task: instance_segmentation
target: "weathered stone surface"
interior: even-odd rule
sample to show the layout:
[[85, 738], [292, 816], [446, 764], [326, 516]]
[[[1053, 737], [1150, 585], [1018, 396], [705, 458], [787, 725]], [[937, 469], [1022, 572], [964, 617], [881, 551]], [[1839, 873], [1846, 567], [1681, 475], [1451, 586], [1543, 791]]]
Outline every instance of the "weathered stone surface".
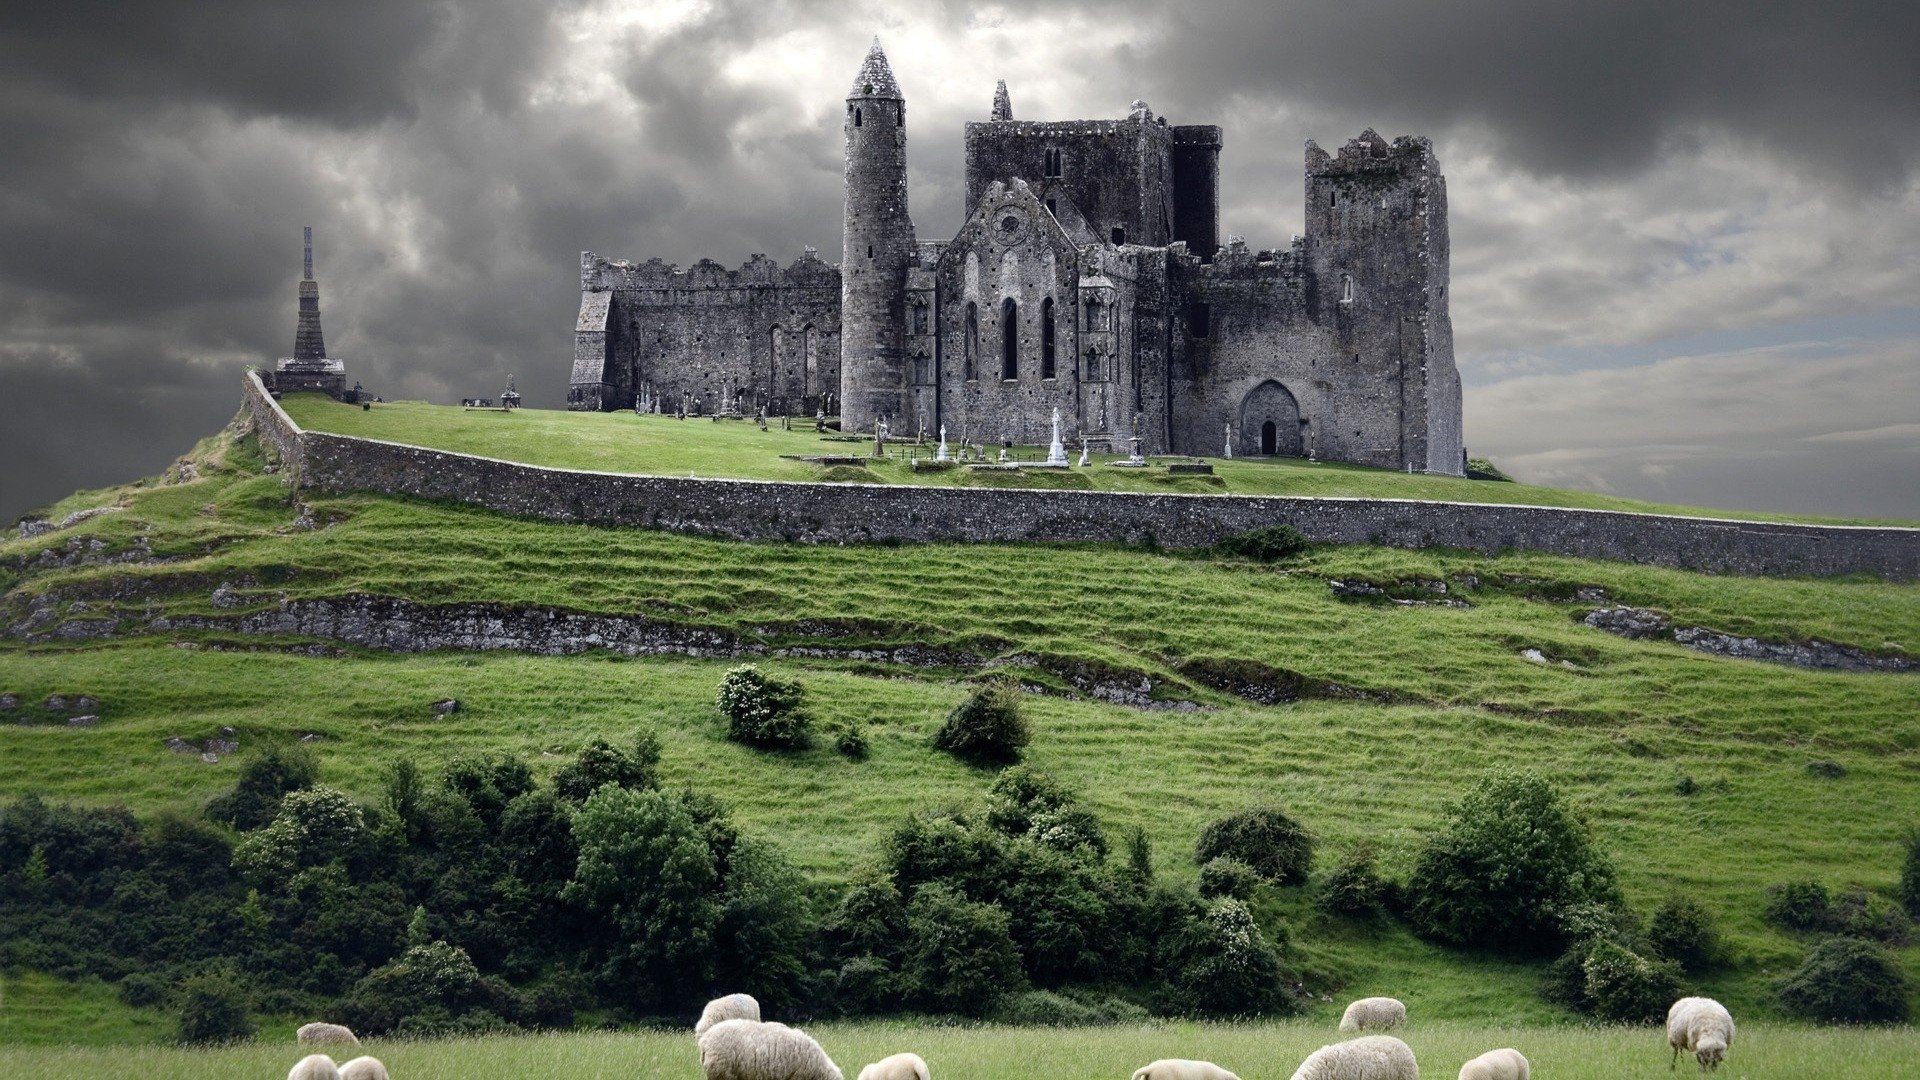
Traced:
[[89, 728], [97, 726], [101, 719], [98, 715], [90, 714], [85, 714], [71, 717], [67, 721], [67, 726], [71, 728]]
[[242, 382], [263, 436], [292, 464], [300, 487], [327, 492], [369, 491], [474, 505], [502, 513], [563, 522], [637, 526], [742, 540], [786, 540], [821, 543], [900, 541], [1142, 541], [1150, 535], [1164, 547], [1198, 547], [1261, 526], [1289, 523], [1314, 542], [1373, 543], [1409, 548], [1448, 547], [1495, 553], [1524, 549], [1712, 572], [1784, 576], [1868, 573], [1899, 580], [1920, 579], [1920, 529], [1805, 525], [1512, 505], [1395, 500], [802, 483], [645, 476], [553, 469], [298, 429], [251, 372]]
[[20, 699], [18, 694], [9, 692], [9, 693], [0, 694], [0, 711], [13, 711], [19, 707]]
[[457, 699], [451, 698], [434, 701], [432, 711], [437, 715], [448, 715], [459, 711], [462, 705]]
[[1769, 641], [1697, 627], [1672, 628], [1671, 620], [1662, 613], [1645, 609], [1622, 607], [1592, 611], [1581, 620], [1587, 625], [1629, 638], [1671, 640], [1699, 651], [1716, 655], [1792, 665], [1805, 668], [1863, 672], [1905, 672], [1917, 670], [1914, 660], [1898, 653], [1878, 653], [1822, 641], [1792, 642]]
[[1671, 624], [1670, 619], [1662, 613], [1648, 609], [1617, 607], [1597, 610], [1589, 613], [1582, 620], [1586, 625], [1630, 638], [1643, 639], [1667, 637]]
[[197, 754], [201, 753], [201, 748], [197, 745], [177, 736], [172, 736], [164, 741], [165, 748], [175, 753], [188, 754]]

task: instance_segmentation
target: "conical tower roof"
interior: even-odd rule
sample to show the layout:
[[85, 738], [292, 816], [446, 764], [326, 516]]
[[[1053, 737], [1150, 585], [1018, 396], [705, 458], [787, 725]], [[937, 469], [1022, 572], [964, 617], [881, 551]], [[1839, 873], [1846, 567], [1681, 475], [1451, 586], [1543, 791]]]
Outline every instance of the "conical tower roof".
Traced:
[[884, 98], [903, 100], [903, 96], [891, 70], [888, 60], [879, 40], [876, 35], [849, 92], [848, 98]]
[[1009, 94], [1004, 80], [997, 80], [991, 116], [992, 120], [1009, 121], [1013, 119], [1012, 111]]

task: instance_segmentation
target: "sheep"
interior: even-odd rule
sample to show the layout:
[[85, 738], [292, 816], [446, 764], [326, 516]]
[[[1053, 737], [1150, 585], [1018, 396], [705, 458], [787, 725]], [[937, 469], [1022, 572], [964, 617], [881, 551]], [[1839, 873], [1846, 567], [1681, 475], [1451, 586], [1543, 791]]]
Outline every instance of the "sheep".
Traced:
[[699, 1038], [700, 1060], [706, 1080], [844, 1080], [842, 1072], [831, 1060], [817, 1042], [803, 1032], [779, 1023], [729, 1018], [714, 1025]]
[[322, 1022], [304, 1024], [297, 1031], [297, 1043], [304, 1045], [336, 1045], [359, 1046], [359, 1041], [353, 1032], [345, 1026]]
[[760, 1009], [756, 999], [744, 993], [737, 993], [724, 996], [708, 1002], [694, 1028], [696, 1039], [716, 1024], [726, 1019], [744, 1019], [757, 1021], [761, 1019]]
[[1465, 1063], [1460, 1070], [1458, 1080], [1530, 1080], [1530, 1063], [1520, 1052], [1511, 1048], [1504, 1048], [1489, 1051]]
[[289, 1071], [287, 1080], [341, 1080], [341, 1074], [332, 1058], [324, 1054], [313, 1054], [302, 1059]]
[[1407, 1016], [1405, 1005], [1398, 1000], [1390, 997], [1369, 997], [1354, 1001], [1346, 1009], [1339, 1025], [1340, 1031], [1357, 1031], [1369, 1029], [1391, 1029], [1405, 1024]]
[[858, 1080], [931, 1080], [927, 1063], [917, 1054], [904, 1052], [889, 1056], [864, 1067], [858, 1075]]
[[369, 1056], [362, 1056], [353, 1059], [342, 1065], [339, 1070], [340, 1080], [390, 1080], [389, 1072], [379, 1059]]
[[1375, 1034], [1321, 1047], [1306, 1058], [1293, 1075], [1292, 1080], [1418, 1080], [1418, 1067], [1411, 1049], [1399, 1039]]
[[1160, 1059], [1140, 1068], [1133, 1073], [1132, 1080], [1240, 1080], [1235, 1074], [1211, 1062], [1183, 1059]]
[[1724, 1006], [1710, 998], [1686, 997], [1678, 1000], [1669, 1008], [1667, 1030], [1672, 1055], [1669, 1071], [1677, 1067], [1678, 1055], [1684, 1050], [1693, 1052], [1703, 1073], [1717, 1070], [1732, 1042], [1735, 1031], [1734, 1021]]

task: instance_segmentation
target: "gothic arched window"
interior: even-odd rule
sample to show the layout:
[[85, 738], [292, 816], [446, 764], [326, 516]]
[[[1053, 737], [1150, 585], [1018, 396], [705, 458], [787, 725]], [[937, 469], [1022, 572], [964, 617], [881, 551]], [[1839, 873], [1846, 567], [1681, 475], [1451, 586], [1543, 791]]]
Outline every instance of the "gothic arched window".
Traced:
[[977, 359], [979, 347], [979, 320], [977, 303], [971, 301], [967, 303], [963, 341], [964, 373], [965, 380], [970, 381], [977, 379]]
[[1054, 301], [1050, 296], [1042, 300], [1040, 316], [1042, 352], [1041, 363], [1041, 378], [1052, 379], [1056, 376], [1054, 310]]
[[1019, 362], [1018, 307], [1015, 300], [1010, 297], [1004, 300], [1001, 308], [1002, 354], [1002, 380], [1017, 380]]

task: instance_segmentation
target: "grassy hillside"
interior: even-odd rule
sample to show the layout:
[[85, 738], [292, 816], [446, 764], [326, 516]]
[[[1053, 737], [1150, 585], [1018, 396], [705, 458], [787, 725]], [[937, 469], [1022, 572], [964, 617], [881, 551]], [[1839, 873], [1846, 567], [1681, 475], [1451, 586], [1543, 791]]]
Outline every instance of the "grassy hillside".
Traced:
[[[222, 436], [195, 451], [196, 479], [80, 495], [57, 510], [121, 507], [46, 536], [0, 542], [0, 624], [43, 610], [73, 625], [116, 626], [123, 636], [32, 645], [0, 639], [0, 692], [18, 693], [34, 723], [0, 722], [0, 799], [30, 792], [139, 810], [192, 809], [233, 782], [237, 762], [262, 745], [319, 733], [325, 780], [369, 798], [387, 761], [489, 747], [514, 752], [544, 775], [594, 737], [623, 741], [642, 723], [660, 731], [667, 780], [720, 794], [748, 829], [777, 841], [823, 887], [847, 881], [890, 827], [915, 810], [980, 799], [992, 777], [931, 750], [928, 735], [974, 677], [1009, 670], [1027, 683], [1036, 736], [1029, 760], [1079, 789], [1110, 831], [1145, 828], [1161, 875], [1190, 880], [1192, 841], [1207, 820], [1257, 801], [1283, 804], [1319, 837], [1322, 864], [1367, 839], [1397, 876], [1466, 784], [1498, 764], [1522, 763], [1549, 776], [1592, 821], [1642, 914], [1675, 889], [1702, 899], [1719, 917], [1736, 956], [1700, 984], [1745, 1016], [1773, 1014], [1768, 987], [1806, 948], [1760, 918], [1767, 885], [1799, 877], [1890, 892], [1903, 828], [1920, 816], [1920, 675], [1825, 673], [1702, 655], [1673, 644], [1623, 640], [1580, 625], [1576, 588], [1668, 612], [1680, 623], [1779, 640], [1823, 639], [1872, 650], [1920, 652], [1920, 585], [1725, 578], [1591, 561], [1350, 547], [1319, 548], [1282, 567], [1105, 546], [818, 547], [738, 544], [650, 532], [531, 523], [450, 507], [362, 496], [292, 503], [251, 440]], [[835, 653], [762, 661], [805, 682], [822, 723], [865, 723], [874, 755], [856, 764], [823, 747], [790, 756], [749, 751], [724, 740], [711, 695], [729, 660], [458, 653], [394, 656], [327, 642], [260, 640], [221, 630], [150, 630], [159, 616], [234, 616], [296, 601], [368, 594], [435, 604], [472, 601], [641, 616], [753, 648]], [[1397, 928], [1328, 923], [1292, 888], [1261, 897], [1262, 918], [1289, 925], [1303, 965], [1328, 994], [1396, 993], [1429, 1018], [1519, 1025], [1567, 1018], [1536, 996], [1540, 967], [1440, 948]], [[1291, 704], [1259, 705], [1212, 688], [1194, 672], [1249, 665], [1329, 688]], [[1331, 580], [1444, 581], [1456, 606], [1339, 600], [1328, 587]], [[103, 704], [100, 726], [74, 730], [34, 708], [53, 693], [95, 695]], [[167, 737], [198, 738], [235, 727], [243, 750], [213, 765], [163, 748]], [[1111, 704], [1089, 696], [1086, 684], [1149, 686], [1153, 708]], [[886, 660], [902, 644], [947, 649], [936, 667]], [[106, 1017], [74, 1038], [120, 1038], [140, 1023]], [[95, 988], [77, 987], [74, 1010], [116, 1007]], [[453, 695], [462, 711], [435, 717], [429, 703]], [[1575, 667], [1528, 662], [1529, 647]]]
[[[808, 1029], [849, 1076], [864, 1063], [908, 1047], [922, 1055], [939, 1080], [1039, 1080], [1043, 1078], [1122, 1077], [1159, 1056], [1212, 1059], [1249, 1080], [1283, 1080], [1313, 1049], [1337, 1038], [1330, 1023], [1293, 1022], [1255, 1025], [1190, 1024], [1072, 1031], [994, 1027], [931, 1028], [894, 1024], [829, 1024]], [[468, 1080], [473, 1077], [546, 1076], [609, 1078], [641, 1075], [668, 1080], [698, 1080], [700, 1073], [690, 1036], [681, 1030], [632, 1033], [374, 1043], [366, 1048], [406, 1080]], [[1417, 1022], [1401, 1034], [1415, 1052], [1424, 1076], [1450, 1078], [1467, 1059], [1496, 1046], [1515, 1046], [1528, 1056], [1534, 1075], [1562, 1080], [1605, 1080], [1670, 1076], [1664, 1033], [1644, 1028], [1485, 1027]], [[1911, 1029], [1858, 1031], [1743, 1024], [1726, 1065], [1733, 1076], [1757, 1080], [1791, 1080], [1814, 1075], [1846, 1076], [1852, 1080], [1887, 1080], [1909, 1076], [1918, 1041]], [[169, 1049], [0, 1049], [0, 1065], [43, 1080], [74, 1080], [137, 1076], [147, 1080], [218, 1080], [275, 1076], [299, 1059], [290, 1037], [204, 1052]]]
[[[290, 417], [305, 428], [549, 466], [645, 474], [781, 480], [819, 480], [830, 471], [816, 464], [783, 459], [781, 455], [867, 455], [870, 442], [823, 441], [809, 418], [783, 431], [777, 418], [764, 433], [749, 422], [620, 413], [580, 413], [546, 410], [489, 411], [413, 402], [383, 403], [366, 412], [318, 394], [295, 394], [283, 400]], [[891, 459], [828, 477], [884, 483], [1207, 492], [1264, 495], [1379, 497], [1556, 506], [1762, 520], [1863, 524], [1883, 522], [1752, 511], [1675, 506], [1559, 488], [1400, 473], [1367, 467], [1282, 458], [1209, 459], [1217, 472], [1213, 477], [1169, 476], [1163, 472], [1091, 467], [1058, 474], [1034, 469], [1014, 475], [965, 471], [915, 472], [908, 465], [909, 446], [895, 444]], [[1030, 460], [1044, 457], [1045, 448], [1025, 447], [1020, 455]], [[931, 442], [912, 451], [924, 460], [934, 454]], [[950, 428], [956, 452], [961, 433]]]

